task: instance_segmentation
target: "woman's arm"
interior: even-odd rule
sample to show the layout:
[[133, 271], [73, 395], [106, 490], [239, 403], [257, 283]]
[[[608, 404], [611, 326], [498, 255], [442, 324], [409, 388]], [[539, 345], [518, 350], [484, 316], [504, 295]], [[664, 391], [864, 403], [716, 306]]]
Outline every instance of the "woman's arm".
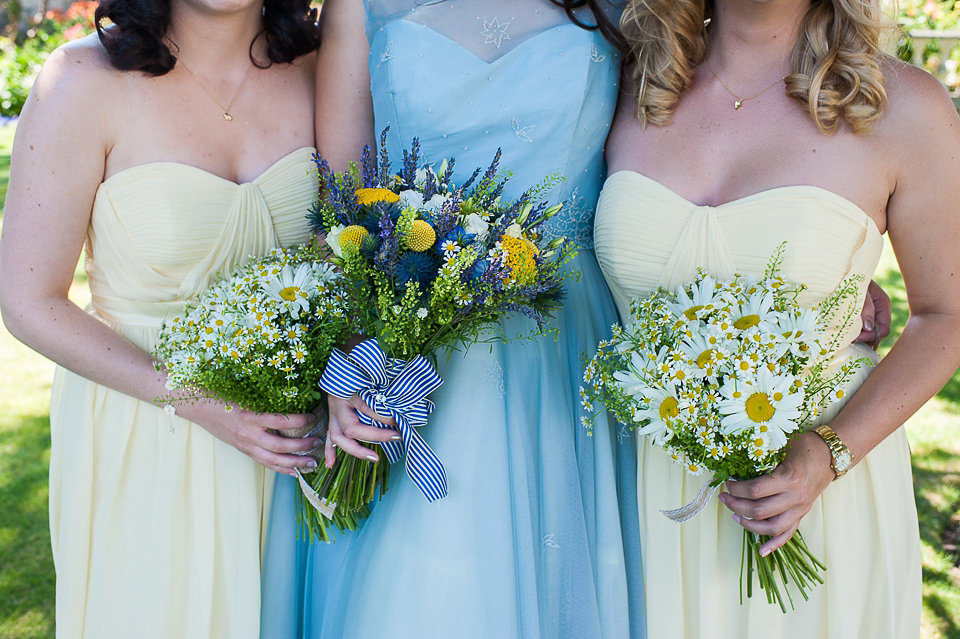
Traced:
[[316, 140], [319, 154], [327, 160], [333, 170], [345, 170], [351, 160], [359, 160], [363, 145], [375, 145], [374, 118], [368, 61], [369, 47], [366, 35], [366, 13], [363, 0], [326, 0], [321, 13], [321, 45], [318, 53], [317, 76]]
[[[54, 51], [35, 83], [18, 123], [0, 246], [0, 307], [5, 324], [14, 336], [51, 360], [88, 379], [147, 402], [170, 393], [164, 386], [165, 376], [155, 371], [152, 357], [70, 302], [67, 295], [90, 221], [93, 200], [104, 175], [105, 160], [112, 147], [111, 110], [120, 80], [92, 38]], [[282, 472], [308, 465], [310, 459], [287, 454], [311, 449], [319, 441], [287, 440], [266, 430], [305, 427], [314, 417], [306, 415], [261, 415], [238, 410], [228, 415], [219, 403], [209, 402], [179, 406], [178, 414], [197, 423], [267, 467]]]
[[[858, 461], [897, 428], [942, 387], [960, 365], [960, 180], [960, 119], [941, 86], [931, 76], [909, 67], [893, 74], [888, 82], [890, 102], [883, 126], [896, 152], [895, 187], [887, 206], [887, 228], [903, 275], [911, 316], [894, 347], [830, 424]], [[720, 497], [745, 529], [773, 537], [761, 550], [766, 553], [787, 542], [814, 501], [834, 478], [828, 447], [818, 435], [808, 432], [792, 444], [784, 462], [764, 478], [727, 484], [729, 494]]]
[[[366, 11], [362, 0], [326, 0], [321, 13], [321, 46], [318, 54], [317, 83], [316, 135], [318, 152], [330, 165], [333, 170], [345, 170], [350, 162], [359, 160], [363, 145], [375, 145], [374, 118], [368, 61], [369, 47], [366, 35]], [[379, 457], [370, 449], [360, 445], [357, 441], [378, 442], [401, 439], [398, 432], [361, 424], [354, 410], [358, 410], [384, 423], [395, 426], [394, 419], [377, 415], [355, 395], [347, 401], [329, 395], [329, 427], [326, 442], [325, 458], [328, 468], [334, 464], [336, 446], [355, 457], [376, 461]]]

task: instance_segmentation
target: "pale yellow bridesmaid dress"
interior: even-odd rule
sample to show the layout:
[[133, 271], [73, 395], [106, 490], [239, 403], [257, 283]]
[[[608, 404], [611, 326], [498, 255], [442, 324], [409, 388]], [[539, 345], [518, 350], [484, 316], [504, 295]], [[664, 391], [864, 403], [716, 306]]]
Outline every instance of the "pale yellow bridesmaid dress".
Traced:
[[[761, 591], [741, 606], [739, 593], [742, 528], [731, 519], [731, 512], [714, 498], [697, 518], [679, 525], [658, 512], [688, 503], [703, 486], [705, 478], [691, 476], [643, 437], [639, 442], [639, 502], [648, 638], [653, 639], [766, 639], [786, 637], [801, 639], [906, 639], [919, 636], [921, 597], [920, 542], [907, 441], [902, 427], [883, 441], [851, 471], [826, 489], [799, 526], [810, 549], [827, 564], [824, 584], [813, 588], [807, 603], [794, 591], [795, 611], [783, 615], [778, 606], [767, 603]], [[628, 170], [609, 176], [598, 205], [595, 233], [597, 255], [622, 317], [626, 317], [629, 298], [646, 295], [659, 286], [673, 289], [692, 280], [698, 266], [725, 280], [736, 273], [760, 275], [780, 242], [787, 241], [782, 276], [810, 286], [799, 301], [810, 307], [831, 293], [846, 276], [862, 274], [861, 298], [851, 301], [858, 309], [881, 252], [882, 238], [872, 220], [852, 202], [815, 186], [791, 186], [772, 189], [716, 207], [697, 206], [655, 181]], [[868, 347], [851, 344], [861, 328], [858, 320], [843, 335], [837, 363], [855, 355], [875, 357]], [[862, 382], [868, 370], [850, 382], [853, 391]], [[823, 418], [828, 421], [840, 407], [834, 404]]]
[[[152, 403], [140, 401], [58, 367], [52, 391], [50, 498], [51, 535], [57, 578], [57, 636], [63, 638], [112, 639], [255, 638], [259, 629], [261, 540], [274, 474], [199, 426], [167, 413]], [[92, 295], [91, 313], [148, 353], [161, 324], [202, 291], [218, 272], [226, 272], [253, 255], [307, 240], [310, 231], [304, 217], [317, 191], [309, 148], [301, 148], [278, 161], [253, 182], [239, 185], [188, 165], [164, 162], [135, 166], [107, 178], [97, 192], [87, 239], [86, 268]]]

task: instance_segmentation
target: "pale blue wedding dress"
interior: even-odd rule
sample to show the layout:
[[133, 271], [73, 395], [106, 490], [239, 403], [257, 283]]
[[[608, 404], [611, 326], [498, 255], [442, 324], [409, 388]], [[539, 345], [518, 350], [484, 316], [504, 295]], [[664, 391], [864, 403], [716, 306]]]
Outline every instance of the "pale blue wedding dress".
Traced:
[[[574, 264], [581, 277], [569, 283], [567, 299], [555, 322], [560, 334], [529, 342], [475, 346], [438, 363], [444, 385], [430, 397], [438, 406], [421, 432], [447, 468], [449, 496], [430, 504], [397, 464], [388, 491], [358, 532], [337, 536], [335, 545], [297, 543], [294, 516], [295, 481], [287, 477], [278, 478], [265, 557], [262, 620], [263, 638], [581, 639], [645, 637], [637, 510], [635, 441], [611, 421], [599, 421], [591, 437], [582, 425], [578, 392], [584, 361], [618, 318], [592, 250], [593, 209], [604, 177], [603, 149], [616, 101], [619, 55], [597, 31], [582, 30], [547, 0], [369, 2], [368, 36], [377, 133], [389, 126], [388, 145], [395, 169], [415, 136], [430, 163], [455, 156], [458, 182], [489, 162], [502, 147], [501, 166], [514, 172], [504, 196], [512, 199], [553, 172], [567, 177], [547, 198], [568, 203], [549, 227], [549, 233], [573, 238], [582, 248]], [[503, 322], [508, 336], [533, 327], [522, 317]]]

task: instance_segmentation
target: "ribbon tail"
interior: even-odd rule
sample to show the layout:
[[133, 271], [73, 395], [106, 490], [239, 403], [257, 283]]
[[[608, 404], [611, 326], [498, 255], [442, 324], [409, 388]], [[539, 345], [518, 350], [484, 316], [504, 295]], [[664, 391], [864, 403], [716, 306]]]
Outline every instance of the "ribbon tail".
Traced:
[[670, 519], [678, 523], [684, 523], [699, 514], [714, 495], [720, 486], [712, 486], [709, 480], [701, 489], [695, 498], [687, 504], [679, 508], [668, 510], [660, 510], [664, 515]]
[[405, 468], [408, 475], [430, 502], [447, 496], [447, 486], [445, 470], [439, 458], [417, 431], [406, 423], [405, 419], [399, 420], [406, 450]]
[[321, 498], [318, 493], [314, 490], [306, 480], [301, 471], [297, 469], [296, 473], [301, 490], [304, 496], [311, 505], [319, 512], [328, 519], [332, 519], [337, 504], [330, 502], [324, 498]]

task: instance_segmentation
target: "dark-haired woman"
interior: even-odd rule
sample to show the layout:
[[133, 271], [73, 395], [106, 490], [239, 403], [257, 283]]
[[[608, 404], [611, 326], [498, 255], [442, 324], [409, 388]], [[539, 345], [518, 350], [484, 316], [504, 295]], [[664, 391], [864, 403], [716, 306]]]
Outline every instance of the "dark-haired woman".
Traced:
[[[282, 439], [267, 429], [303, 427], [313, 419], [308, 415], [260, 415], [210, 402], [161, 407], [153, 399], [169, 394], [149, 355], [160, 322], [181, 310], [217, 274], [249, 256], [308, 238], [303, 216], [316, 191], [310, 174], [313, 141], [316, 28], [304, 0], [103, 0], [96, 14], [114, 25], [54, 52], [37, 80], [18, 126], [0, 253], [0, 289], [4, 321], [13, 335], [59, 364], [52, 392], [50, 500], [51, 532], [57, 579], [57, 636], [108, 639], [125, 637], [234, 639], [258, 636], [261, 532], [274, 475], [309, 463], [294, 454], [317, 442]], [[66, 297], [83, 242], [93, 303], [85, 313]]]
[[[391, 476], [390, 490], [358, 532], [340, 536], [334, 545], [295, 546], [294, 484], [278, 484], [265, 563], [263, 638], [595, 638], [625, 639], [644, 636], [632, 442], [609, 421], [599, 420], [591, 438], [579, 419], [588, 413], [579, 405], [582, 359], [608, 331], [617, 318], [591, 249], [593, 207], [604, 173], [602, 151], [616, 100], [619, 69], [617, 49], [598, 31], [578, 26], [597, 24], [588, 7], [606, 3], [568, 2], [570, 13], [548, 0], [494, 0], [398, 1], [326, 0], [318, 91], [319, 149], [340, 168], [388, 125], [388, 148], [396, 163], [416, 135], [428, 162], [454, 157], [460, 182], [502, 150], [501, 166], [514, 172], [505, 197], [514, 197], [555, 171], [567, 179], [547, 197], [568, 202], [549, 230], [570, 237], [582, 247], [574, 267], [580, 271], [556, 320], [559, 336], [489, 346], [483, 343], [438, 364], [445, 384], [431, 397], [438, 406], [422, 433], [446, 466], [450, 495], [430, 504], [399, 468]], [[364, 429], [335, 402], [330, 443], [360, 454], [352, 438], [372, 440], [379, 432]], [[528, 332], [534, 325], [522, 317], [504, 322], [506, 335]], [[624, 475], [618, 486], [618, 455]]]

